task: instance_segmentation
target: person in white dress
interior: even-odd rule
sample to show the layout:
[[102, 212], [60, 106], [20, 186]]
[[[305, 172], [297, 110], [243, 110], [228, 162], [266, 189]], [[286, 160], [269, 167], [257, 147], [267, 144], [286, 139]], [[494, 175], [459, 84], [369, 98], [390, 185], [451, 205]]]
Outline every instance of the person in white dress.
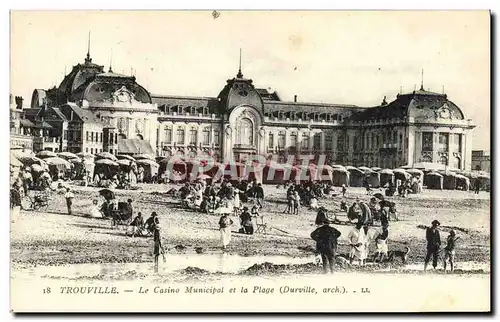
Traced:
[[102, 214], [98, 205], [98, 200], [93, 200], [93, 203], [90, 209], [90, 217], [95, 218], [103, 218], [103, 214]]
[[240, 199], [239, 190], [237, 189], [234, 190], [233, 205], [233, 211], [235, 216], [238, 216], [241, 207], [241, 203]]
[[348, 236], [348, 241], [351, 248], [349, 256], [350, 264], [353, 264], [354, 258], [358, 260], [361, 266], [363, 265], [366, 258], [366, 235], [363, 228], [363, 223], [358, 222]]

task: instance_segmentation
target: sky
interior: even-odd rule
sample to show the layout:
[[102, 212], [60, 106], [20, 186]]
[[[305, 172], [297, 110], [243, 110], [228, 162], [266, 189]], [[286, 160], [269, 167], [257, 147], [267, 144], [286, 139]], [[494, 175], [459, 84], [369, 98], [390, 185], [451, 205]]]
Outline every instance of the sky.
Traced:
[[25, 98], [25, 105], [29, 105], [34, 88], [46, 89], [60, 83], [73, 66], [84, 61], [90, 32], [90, 54], [94, 62], [109, 67], [111, 61], [114, 72], [130, 74], [133, 70], [138, 82], [154, 94], [198, 96], [217, 96], [229, 78], [235, 77], [238, 69], [240, 47], [242, 51], [242, 70], [245, 77], [253, 79], [255, 87], [276, 89], [283, 100], [292, 100], [296, 94], [299, 101], [320, 102], [374, 106], [379, 104], [385, 95], [390, 102], [401, 90], [405, 93], [420, 87], [423, 69], [424, 89], [438, 92], [445, 92], [477, 126], [474, 130], [473, 149], [490, 149], [490, 17], [488, 11], [378, 11], [221, 11], [216, 19], [209, 11], [12, 11], [11, 16], [11, 94]]

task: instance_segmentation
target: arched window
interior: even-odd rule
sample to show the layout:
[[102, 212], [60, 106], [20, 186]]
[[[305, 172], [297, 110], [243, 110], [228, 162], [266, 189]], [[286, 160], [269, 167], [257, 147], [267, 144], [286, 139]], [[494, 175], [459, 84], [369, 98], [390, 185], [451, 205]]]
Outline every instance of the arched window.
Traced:
[[456, 169], [462, 169], [460, 168], [461, 164], [461, 161], [459, 157], [455, 157], [454, 159], [453, 157], [453, 164], [451, 166]]
[[237, 131], [238, 136], [237, 140], [239, 144], [250, 145], [254, 145], [254, 141], [253, 124], [250, 119], [246, 118], [243, 118], [239, 121], [238, 126], [238, 133]]

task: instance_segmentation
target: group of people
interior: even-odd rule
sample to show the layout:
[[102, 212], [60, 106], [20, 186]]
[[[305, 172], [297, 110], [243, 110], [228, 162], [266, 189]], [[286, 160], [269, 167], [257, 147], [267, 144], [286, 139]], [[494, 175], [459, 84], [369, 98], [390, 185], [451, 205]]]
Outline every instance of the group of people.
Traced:
[[292, 183], [290, 180], [285, 186], [287, 189], [286, 196], [287, 194], [287, 206], [283, 213], [292, 214], [298, 214], [299, 210], [301, 206], [307, 207], [312, 210], [316, 210], [320, 207], [318, 199], [329, 195], [334, 191], [333, 186], [329, 183], [313, 181], [310, 181], [298, 183]]
[[221, 184], [215, 183], [208, 184], [205, 180], [198, 180], [194, 182], [186, 182], [183, 187], [179, 189], [178, 194], [185, 208], [194, 208], [202, 212], [210, 213], [227, 212], [233, 213], [238, 216], [241, 211], [244, 203], [251, 201], [261, 210], [264, 198], [264, 190], [261, 183], [257, 183], [255, 180], [250, 182], [240, 180], [233, 185], [229, 180], [223, 180]]
[[[389, 225], [388, 221], [383, 221], [380, 228], [372, 228], [368, 225], [358, 220], [355, 226], [349, 233], [347, 237], [348, 245], [350, 249], [349, 254], [349, 265], [352, 265], [355, 260], [358, 261], [360, 266], [364, 266], [370, 254], [370, 244], [375, 241], [376, 249], [372, 259], [372, 263], [381, 263], [386, 259], [390, 259], [388, 246], [389, 232]], [[310, 236], [316, 243], [316, 249], [321, 258], [324, 273], [334, 272], [334, 268], [337, 249], [338, 239], [341, 235], [340, 231], [330, 225], [335, 222], [330, 220], [327, 215], [325, 209], [321, 209], [318, 213], [315, 222], [319, 227], [312, 232]], [[424, 262], [424, 272], [427, 271], [428, 265], [432, 258], [432, 265], [435, 270], [438, 264], [439, 255], [443, 253], [443, 260], [444, 270], [446, 270], [449, 263], [451, 272], [454, 272], [455, 258], [455, 246], [458, 239], [454, 230], [450, 230], [446, 240], [446, 246], [441, 250], [441, 241], [439, 229], [440, 221], [433, 220], [430, 227], [426, 228], [426, 240], [427, 244]], [[407, 251], [402, 253], [403, 263], [405, 263], [409, 248]]]

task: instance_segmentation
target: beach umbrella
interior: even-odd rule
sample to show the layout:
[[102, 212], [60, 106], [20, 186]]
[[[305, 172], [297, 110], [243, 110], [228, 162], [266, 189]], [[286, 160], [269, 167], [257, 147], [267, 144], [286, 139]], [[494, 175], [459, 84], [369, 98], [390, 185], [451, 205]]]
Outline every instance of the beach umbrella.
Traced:
[[211, 176], [210, 176], [206, 174], [200, 174], [197, 178], [197, 179], [208, 180], [206, 179], [211, 179]]
[[19, 158], [18, 158], [24, 165], [29, 166], [33, 164], [37, 164], [42, 165], [46, 163], [41, 159], [33, 156], [24, 156]]
[[115, 195], [113, 191], [109, 189], [101, 189], [99, 192], [99, 194], [107, 200], [111, 200], [115, 199]]
[[345, 165], [345, 169], [349, 171], [351, 170], [355, 170], [360, 171], [360, 170], [353, 166], [348, 166], [350, 165], [346, 166]]
[[96, 153], [96, 158], [101, 159], [106, 159], [114, 161], [118, 160], [117, 159], [114, 155], [108, 152], [101, 152], [97, 154]]
[[10, 165], [14, 167], [19, 167], [23, 166], [23, 164], [20, 160], [15, 157], [11, 156], [10, 159]]
[[155, 161], [148, 159], [140, 159], [136, 161], [138, 165], [147, 165], [158, 166], [158, 165]]
[[125, 166], [129, 166], [131, 165], [133, 161], [126, 159], [120, 159], [115, 162], [118, 163], [120, 165]]
[[148, 160], [155, 161], [155, 157], [151, 155], [147, 154], [138, 154], [140, 155], [136, 155], [133, 157], [137, 160], [142, 160], [146, 159]]
[[41, 159], [51, 158], [54, 157], [58, 157], [58, 155], [54, 152], [45, 150], [37, 153], [36, 156], [37, 157]]
[[375, 172], [378, 172], [383, 169], [379, 167], [372, 167], [371, 170]]
[[32, 171], [37, 172], [41, 172], [45, 170], [43, 167], [38, 164], [32, 164], [30, 168], [31, 168]]
[[53, 157], [43, 160], [49, 165], [63, 166], [68, 168], [70, 167], [70, 163], [64, 159], [62, 158], [56, 157]]
[[117, 158], [119, 160], [124, 160], [135, 161], [136, 159], [131, 156], [127, 155], [118, 155]]
[[76, 154], [78, 157], [86, 159], [94, 159], [94, 155], [86, 152], [80, 152]]
[[29, 150], [19, 149], [11, 149], [10, 151], [11, 155], [19, 159], [22, 157], [35, 157], [35, 153]]
[[99, 164], [103, 165], [116, 166], [120, 166], [115, 161], [105, 158], [97, 160], [94, 162], [97, 166]]
[[78, 157], [76, 154], [69, 152], [61, 152], [56, 155], [59, 157], [67, 160], [79, 158]]
[[68, 160], [70, 163], [82, 163], [82, 159], [78, 157], [74, 158], [72, 158]]
[[407, 175], [407, 171], [403, 169], [399, 168], [397, 169], [392, 170], [394, 174], [395, 173], [400, 173], [406, 175]]
[[392, 175], [394, 174], [393, 170], [389, 169], [383, 169], [378, 172], [381, 174], [385, 174]]

